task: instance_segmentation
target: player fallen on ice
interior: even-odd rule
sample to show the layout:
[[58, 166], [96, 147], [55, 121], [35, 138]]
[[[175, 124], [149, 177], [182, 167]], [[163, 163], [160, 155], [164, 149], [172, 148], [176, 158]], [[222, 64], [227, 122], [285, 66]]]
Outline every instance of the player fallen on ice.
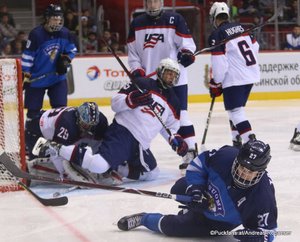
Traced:
[[273, 240], [277, 226], [277, 211], [274, 187], [272, 182], [266, 170], [268, 164], [271, 158], [269, 145], [259, 140], [250, 140], [239, 149], [231, 146], [223, 146], [218, 150], [206, 151], [202, 153], [191, 162], [187, 169], [186, 176], [178, 180], [171, 189], [171, 193], [176, 194], [186, 194], [192, 196], [192, 202], [185, 204], [185, 208], [176, 215], [165, 215], [158, 213], [141, 213], [135, 214], [121, 218], [118, 222], [119, 229], [126, 231], [133, 229], [139, 226], [144, 226], [150, 230], [170, 236], [177, 237], [202, 237], [220, 235], [228, 233], [242, 224], [244, 229], [237, 230], [233, 233], [234, 237], [240, 241], [247, 242], [245, 241], [269, 242]]
[[164, 4], [164, 0], [145, 0], [144, 4], [146, 12], [134, 18], [131, 22], [127, 40], [128, 56], [128, 64], [132, 72], [133, 76], [140, 77], [153, 74], [162, 59], [169, 58], [177, 58], [180, 70], [180, 76], [178, 82], [173, 88], [180, 102], [180, 127], [177, 133], [183, 137], [189, 148], [189, 150], [186, 155], [182, 157], [182, 162], [178, 168], [184, 173], [189, 162], [198, 154], [194, 126], [189, 116], [188, 109], [188, 67], [194, 63], [195, 59], [194, 53], [196, 49], [196, 46], [191, 33], [183, 16], [175, 11], [163, 11]]
[[[141, 77], [126, 85], [112, 98], [112, 109], [115, 113], [114, 119], [105, 134], [101, 145], [97, 151], [93, 153], [90, 147], [82, 145], [71, 145], [67, 146], [52, 142], [38, 141], [34, 149], [39, 156], [60, 156], [69, 161], [72, 166], [77, 169], [84, 169], [94, 173], [102, 174], [106, 172], [110, 169], [117, 171], [122, 177], [126, 177], [133, 180], [151, 180], [156, 179], [159, 173], [156, 160], [150, 149], [150, 144], [159, 132], [166, 139], [179, 156], [184, 156], [188, 151], [188, 146], [182, 137], [176, 133], [180, 125], [180, 106], [177, 97], [172, 88], [178, 81], [180, 73], [177, 61], [168, 58], [161, 61], [157, 69], [157, 80]], [[156, 115], [158, 115], [161, 120], [173, 135], [170, 137], [167, 131], [163, 126]]]
[[[35, 120], [29, 128], [30, 134], [32, 136], [31, 140], [37, 141], [39, 137], [65, 145], [78, 144], [85, 143], [91, 146], [93, 150], [97, 150], [108, 127], [108, 122], [106, 117], [99, 109], [98, 105], [94, 102], [84, 102], [83, 104], [77, 107], [64, 107], [47, 110], [42, 112], [40, 118]], [[26, 162], [30, 173], [34, 174], [52, 176], [57, 177], [58, 175], [62, 178], [67, 175], [69, 168], [69, 162], [64, 161], [63, 157], [55, 156], [47, 158], [42, 158], [36, 157]], [[106, 183], [109, 180], [107, 175]], [[110, 183], [115, 182], [114, 178]], [[101, 177], [103, 183], [104, 182], [103, 177]]]

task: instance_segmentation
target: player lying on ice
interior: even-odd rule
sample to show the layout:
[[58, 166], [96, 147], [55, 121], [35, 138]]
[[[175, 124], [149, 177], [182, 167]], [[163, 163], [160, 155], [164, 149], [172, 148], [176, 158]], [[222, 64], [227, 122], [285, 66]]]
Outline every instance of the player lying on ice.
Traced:
[[[92, 150], [96, 150], [101, 143], [101, 141], [108, 127], [108, 122], [105, 116], [99, 109], [98, 105], [93, 102], [85, 102], [78, 107], [64, 107], [47, 110], [41, 113], [41, 117], [33, 122], [28, 126], [27, 133], [30, 134], [31, 138], [32, 147], [29, 147], [31, 151], [35, 142], [39, 137], [43, 137], [48, 140], [54, 141], [61, 144], [66, 145], [85, 143], [91, 146]], [[65, 162], [62, 157], [57, 156], [44, 159], [31, 155], [31, 159], [26, 162], [30, 173], [57, 177], [58, 175], [62, 177], [66, 176], [70, 167], [69, 162]], [[107, 181], [109, 181], [109, 174], [106, 175]], [[109, 183], [118, 181], [113, 179]], [[97, 177], [101, 178], [103, 183], [103, 177]]]
[[[58, 156], [69, 161], [72, 166], [77, 169], [82, 168], [94, 173], [102, 174], [111, 169], [116, 171], [123, 177], [135, 180], [153, 180], [158, 176], [159, 172], [156, 160], [149, 148], [151, 142], [159, 132], [166, 139], [179, 156], [183, 156], [188, 152], [188, 146], [181, 136], [176, 133], [179, 128], [180, 108], [179, 102], [172, 88], [178, 82], [179, 74], [179, 67], [178, 62], [168, 58], [162, 60], [157, 69], [157, 80], [142, 77], [135, 79], [133, 83], [126, 84], [112, 99], [111, 105], [115, 115], [114, 120], [105, 133], [101, 144], [98, 150], [93, 153], [90, 147], [82, 145], [62, 145], [55, 142], [46, 142], [41, 139], [37, 141], [34, 150], [40, 157], [47, 156], [56, 157]], [[173, 135], [171, 138], [167, 131], [152, 110], [155, 110], [157, 114]], [[137, 86], [143, 91], [138, 90]]]
[[185, 204], [185, 208], [176, 215], [163, 215], [159, 213], [140, 213], [124, 217], [119, 220], [118, 225], [119, 229], [127, 231], [135, 228], [139, 226], [144, 226], [150, 230], [164, 234], [168, 236], [181, 237], [203, 237], [227, 233], [239, 226], [243, 225], [244, 229], [235, 231], [234, 237], [240, 241], [271, 242], [274, 238], [275, 230], [277, 226], [277, 211], [274, 186], [266, 171], [267, 166], [271, 158], [269, 145], [257, 140], [250, 140], [239, 149], [231, 146], [223, 146], [219, 150], [205, 151], [193, 160], [192, 160], [187, 169], [186, 176], [178, 180], [171, 189], [171, 193], [176, 194], [186, 194], [192, 196], [192, 203]]

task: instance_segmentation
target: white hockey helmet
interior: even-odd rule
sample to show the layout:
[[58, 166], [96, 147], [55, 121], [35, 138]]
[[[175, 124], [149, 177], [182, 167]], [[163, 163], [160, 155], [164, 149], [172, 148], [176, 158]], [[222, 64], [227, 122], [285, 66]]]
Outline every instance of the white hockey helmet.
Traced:
[[[145, 4], [146, 12], [149, 16], [153, 17], [157, 17], [161, 12], [163, 8], [164, 4], [164, 1], [162, 0], [145, 0]], [[160, 1], [160, 6], [156, 5], [159, 7], [156, 8], [152, 7], [148, 8], [148, 3], [151, 3], [151, 7], [153, 3], [154, 4], [158, 4]]]
[[209, 14], [211, 25], [212, 23], [214, 27], [217, 27], [215, 21], [217, 16], [222, 13], [227, 15], [229, 19], [230, 16], [229, 11], [230, 11], [228, 5], [224, 2], [216, 2], [211, 6]]
[[[168, 89], [166, 88], [170, 88], [174, 86], [178, 83], [178, 81], [180, 74], [180, 68], [178, 62], [170, 58], [165, 58], [167, 59], [162, 59], [157, 69], [157, 77], [161, 84], [163, 88]], [[166, 70], [167, 71], [172, 71], [173, 75], [174, 76], [169, 77], [165, 75]]]

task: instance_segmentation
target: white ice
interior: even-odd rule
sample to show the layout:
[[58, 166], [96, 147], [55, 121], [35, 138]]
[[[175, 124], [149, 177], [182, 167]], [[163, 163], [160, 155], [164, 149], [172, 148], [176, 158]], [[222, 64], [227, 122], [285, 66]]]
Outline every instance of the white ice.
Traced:
[[[225, 237], [214, 239], [183, 239], [169, 238], [163, 235], [154, 233], [142, 227], [128, 232], [119, 231], [116, 225], [118, 219], [126, 215], [139, 212], [159, 212], [165, 214], [178, 212], [178, 203], [173, 200], [97, 189], [92, 190], [77, 190], [68, 194], [69, 202], [66, 206], [58, 207], [44, 207], [25, 191], [5, 193], [0, 194], [0, 242], [52, 242], [56, 241], [71, 242], [122, 241], [122, 242], [147, 241], [163, 242], [168, 241], [224, 241]], [[300, 122], [300, 100], [279, 100], [277, 101], [249, 101], [246, 110], [247, 115], [258, 138], [269, 143], [271, 147], [272, 159], [268, 169], [275, 185], [278, 209], [279, 214], [278, 219], [279, 231], [290, 231], [291, 235], [277, 237], [276, 241], [292, 242], [299, 241], [300, 235], [300, 189], [299, 185], [300, 175], [300, 153], [288, 149], [289, 143], [294, 131], [295, 126]], [[161, 172], [160, 177], [154, 182], [132, 182], [122, 186], [168, 193], [174, 181], [180, 177], [178, 166], [181, 160], [170, 148], [168, 144], [159, 135], [153, 142], [151, 148], [157, 159]], [[216, 148], [231, 143], [228, 119], [222, 103], [217, 102], [214, 107], [206, 141], [206, 149]], [[210, 103], [190, 104], [189, 113], [195, 126], [199, 147], [201, 142]], [[63, 190], [60, 186], [46, 185], [33, 188], [40, 196], [51, 197], [54, 192]], [[113, 114], [109, 107], [100, 107], [111, 121]], [[226, 241], [232, 241], [227, 236]]]

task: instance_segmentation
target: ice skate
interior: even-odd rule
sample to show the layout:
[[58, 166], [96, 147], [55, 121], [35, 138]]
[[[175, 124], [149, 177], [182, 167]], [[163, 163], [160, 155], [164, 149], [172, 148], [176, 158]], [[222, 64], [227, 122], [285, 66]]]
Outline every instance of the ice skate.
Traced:
[[137, 227], [141, 226], [142, 217], [147, 213], [137, 213], [139, 214], [135, 214], [127, 216], [126, 216], [122, 218], [118, 221], [117, 225], [120, 230], [126, 231], [131, 230]]
[[297, 132], [297, 129], [295, 129], [294, 134], [290, 142], [290, 144], [289, 148], [295, 151], [300, 151], [300, 132]]

